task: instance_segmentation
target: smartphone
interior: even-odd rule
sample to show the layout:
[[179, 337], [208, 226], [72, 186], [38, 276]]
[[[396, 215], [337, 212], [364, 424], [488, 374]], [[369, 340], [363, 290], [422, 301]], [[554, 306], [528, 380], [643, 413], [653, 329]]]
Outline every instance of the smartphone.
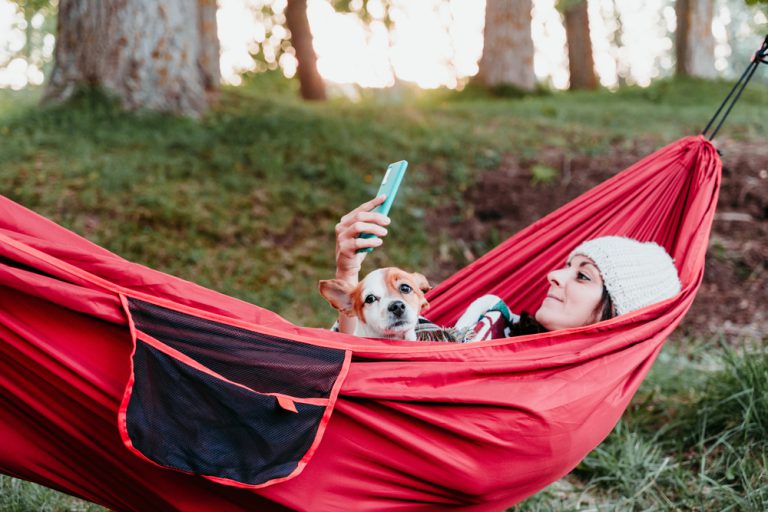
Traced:
[[[371, 211], [373, 212], [388, 215], [406, 171], [408, 165], [408, 161], [402, 160], [389, 165], [382, 180], [378, 191], [375, 197], [386, 195], [386, 200]], [[360, 238], [373, 238], [375, 235], [368, 233], [361, 233]], [[372, 252], [373, 248], [364, 248], [357, 251], [358, 253], [363, 252]]]

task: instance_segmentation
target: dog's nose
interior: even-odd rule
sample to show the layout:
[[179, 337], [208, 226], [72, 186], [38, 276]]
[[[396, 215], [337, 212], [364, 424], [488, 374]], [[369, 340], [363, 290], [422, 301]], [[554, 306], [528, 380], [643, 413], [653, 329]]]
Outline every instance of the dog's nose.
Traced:
[[406, 309], [405, 303], [401, 301], [392, 301], [388, 307], [388, 311], [397, 317], [402, 316]]

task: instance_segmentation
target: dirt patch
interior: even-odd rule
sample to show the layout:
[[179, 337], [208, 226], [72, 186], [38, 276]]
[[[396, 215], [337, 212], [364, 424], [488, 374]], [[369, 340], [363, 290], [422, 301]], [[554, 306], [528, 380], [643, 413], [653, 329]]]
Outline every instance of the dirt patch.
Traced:
[[[480, 173], [476, 182], [463, 193], [464, 206], [458, 210], [452, 205], [428, 212], [427, 224], [436, 232], [445, 233], [453, 247], [458, 249], [458, 256], [443, 244], [429, 274], [435, 282], [442, 281], [488, 248], [488, 240], [504, 239], [658, 149], [652, 142], [639, 141], [617, 141], [612, 151], [598, 156], [568, 154], [558, 147], [541, 151], [536, 160], [523, 160], [508, 155], [497, 169]], [[764, 336], [768, 331], [768, 171], [768, 145], [722, 139], [717, 143], [723, 154], [724, 168], [718, 208], [708, 251], [704, 280], [693, 306], [680, 328], [685, 333], [705, 336], [721, 332], [731, 336]], [[555, 170], [554, 178], [547, 176], [547, 169]], [[546, 183], [532, 184], [543, 177]]]

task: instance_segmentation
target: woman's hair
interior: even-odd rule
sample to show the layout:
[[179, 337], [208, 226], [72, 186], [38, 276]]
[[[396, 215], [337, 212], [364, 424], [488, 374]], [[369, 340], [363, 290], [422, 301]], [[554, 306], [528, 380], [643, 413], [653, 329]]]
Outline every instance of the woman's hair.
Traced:
[[520, 315], [519, 321], [510, 325], [509, 330], [510, 330], [509, 335], [511, 337], [547, 332], [547, 329], [545, 328], [535, 320], [534, 316], [524, 311]]
[[606, 287], [603, 286], [601, 299], [596, 309], [596, 313], [599, 313], [599, 320], [597, 321], [602, 321], [610, 319], [616, 316], [616, 309], [614, 305], [613, 301]]

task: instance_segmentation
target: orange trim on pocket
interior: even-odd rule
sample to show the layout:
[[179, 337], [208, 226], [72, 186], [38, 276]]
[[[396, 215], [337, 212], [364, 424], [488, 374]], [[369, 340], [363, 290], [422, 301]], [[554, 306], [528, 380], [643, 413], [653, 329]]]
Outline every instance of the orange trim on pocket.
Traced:
[[294, 402], [294, 401], [284, 396], [278, 396], [276, 397], [278, 405], [289, 412], [298, 413], [298, 411]]
[[142, 458], [149, 460], [135, 448], [127, 432], [127, 410], [131, 394], [135, 380], [134, 375], [134, 367], [133, 360], [136, 348], [136, 332], [134, 323], [128, 307], [127, 299], [123, 294], [119, 294], [120, 300], [126, 315], [132, 344], [131, 351], [128, 362], [129, 366], [129, 376], [126, 384], [118, 411], [118, 429], [124, 445], [134, 453], [140, 454]]

